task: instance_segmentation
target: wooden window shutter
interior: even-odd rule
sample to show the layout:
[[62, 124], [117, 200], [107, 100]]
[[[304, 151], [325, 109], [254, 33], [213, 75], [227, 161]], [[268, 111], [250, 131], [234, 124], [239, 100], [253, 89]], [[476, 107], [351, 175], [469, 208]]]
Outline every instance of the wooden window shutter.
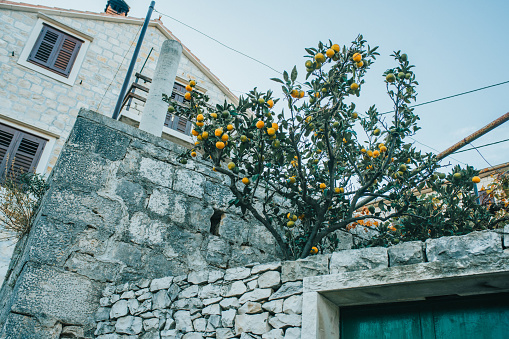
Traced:
[[65, 76], [68, 77], [70, 73], [75, 60], [83, 42], [60, 31], [43, 24], [43, 28], [29, 56], [28, 60], [50, 70]]
[[182, 117], [174, 116], [171, 128], [175, 130], [184, 134], [189, 135], [191, 130], [192, 124], [191, 122], [186, 119]]
[[3, 180], [7, 174], [13, 170], [17, 174], [21, 173], [34, 172], [36, 168], [47, 140], [9, 127], [0, 123], [0, 147], [1, 163], [0, 176]]

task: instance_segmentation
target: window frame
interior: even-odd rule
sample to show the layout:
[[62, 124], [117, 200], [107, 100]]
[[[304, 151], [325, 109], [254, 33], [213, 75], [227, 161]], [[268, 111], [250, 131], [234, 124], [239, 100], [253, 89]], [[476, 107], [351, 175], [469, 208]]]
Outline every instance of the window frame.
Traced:
[[[73, 86], [77, 78], [89, 46], [93, 39], [93, 38], [86, 34], [78, 31], [51, 18], [39, 12], [38, 17], [39, 17], [18, 59], [17, 63], [22, 66], [35, 71], [67, 85]], [[75, 57], [72, 67], [67, 77], [64, 75], [32, 61], [29, 61], [30, 54], [36, 45], [40, 37], [45, 25], [55, 30], [62, 32], [72, 38], [82, 42], [80, 49]]]

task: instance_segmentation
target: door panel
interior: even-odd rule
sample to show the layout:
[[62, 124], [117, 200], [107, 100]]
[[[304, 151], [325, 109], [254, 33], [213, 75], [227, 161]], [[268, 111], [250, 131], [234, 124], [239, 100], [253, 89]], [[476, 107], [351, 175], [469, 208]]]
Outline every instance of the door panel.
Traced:
[[451, 298], [439, 300], [375, 305], [341, 308], [340, 312], [341, 322], [341, 339], [377, 339], [381, 338], [388, 339], [404, 339], [408, 338], [437, 339], [498, 339], [509, 338], [509, 294], [495, 294], [464, 298]]

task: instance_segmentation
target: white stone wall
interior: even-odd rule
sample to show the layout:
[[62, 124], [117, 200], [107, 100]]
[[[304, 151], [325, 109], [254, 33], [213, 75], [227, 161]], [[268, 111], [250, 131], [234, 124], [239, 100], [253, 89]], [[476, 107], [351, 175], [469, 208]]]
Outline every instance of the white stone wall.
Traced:
[[[187, 275], [124, 283], [119, 285], [111, 284], [104, 290], [96, 316], [97, 326], [95, 334], [98, 339], [116, 339], [128, 334], [132, 338], [191, 339], [197, 338], [294, 339], [332, 338], [315, 333], [317, 328], [324, 325], [311, 324], [316, 317], [309, 305], [303, 303], [303, 292], [330, 285], [334, 286], [343, 279], [340, 285], [361, 284], [365, 281], [347, 280], [355, 272], [372, 272], [373, 286], [392, 278], [391, 274], [379, 273], [391, 268], [399, 270], [406, 266], [404, 277], [408, 282], [420, 280], [424, 268], [432, 264], [445, 266], [443, 272], [435, 267], [435, 271], [451, 276], [464, 274], [465, 270], [476, 267], [477, 263], [488, 261], [498, 268], [500, 257], [507, 258], [508, 253], [502, 245], [501, 231], [474, 232], [467, 235], [402, 243], [388, 248], [378, 247], [344, 250], [328, 255], [315, 255], [302, 260], [249, 265], [225, 270], [191, 272]], [[464, 265], [459, 270], [448, 272], [447, 266], [462, 261]]]
[[[83, 107], [111, 116], [130, 61], [141, 25], [110, 22], [98, 20], [49, 15], [53, 19], [88, 35], [94, 38], [87, 52], [76, 81], [73, 86], [67, 85], [18, 64], [18, 59], [38, 19], [36, 13], [0, 9], [0, 98], [0, 114], [17, 120], [39, 129], [53, 133], [59, 136], [52, 151], [45, 172], [49, 173], [54, 165], [63, 145], [71, 130], [79, 110]], [[204, 89], [214, 103], [223, 103], [227, 96], [195, 65], [183, 54], [177, 75], [184, 79], [194, 79], [200, 87]], [[135, 72], [140, 70], [151, 48], [154, 48], [142, 74], [153, 77], [160, 46], [166, 38], [157, 27], [149, 27], [135, 67]]]

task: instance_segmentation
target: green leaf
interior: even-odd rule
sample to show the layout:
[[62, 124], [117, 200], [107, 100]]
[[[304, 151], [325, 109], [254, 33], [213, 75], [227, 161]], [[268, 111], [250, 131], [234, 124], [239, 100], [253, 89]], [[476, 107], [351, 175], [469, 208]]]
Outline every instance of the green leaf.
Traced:
[[294, 66], [294, 68], [292, 70], [291, 74], [291, 78], [292, 82], [295, 82], [296, 78], [297, 80], [297, 75], [298, 75], [296, 66]]
[[285, 84], [284, 83], [281, 79], [277, 78], [270, 78], [270, 80], [281, 83], [281, 84]]
[[289, 77], [287, 71], [284, 71], [283, 74], [284, 80], [287, 82], [289, 82]]

